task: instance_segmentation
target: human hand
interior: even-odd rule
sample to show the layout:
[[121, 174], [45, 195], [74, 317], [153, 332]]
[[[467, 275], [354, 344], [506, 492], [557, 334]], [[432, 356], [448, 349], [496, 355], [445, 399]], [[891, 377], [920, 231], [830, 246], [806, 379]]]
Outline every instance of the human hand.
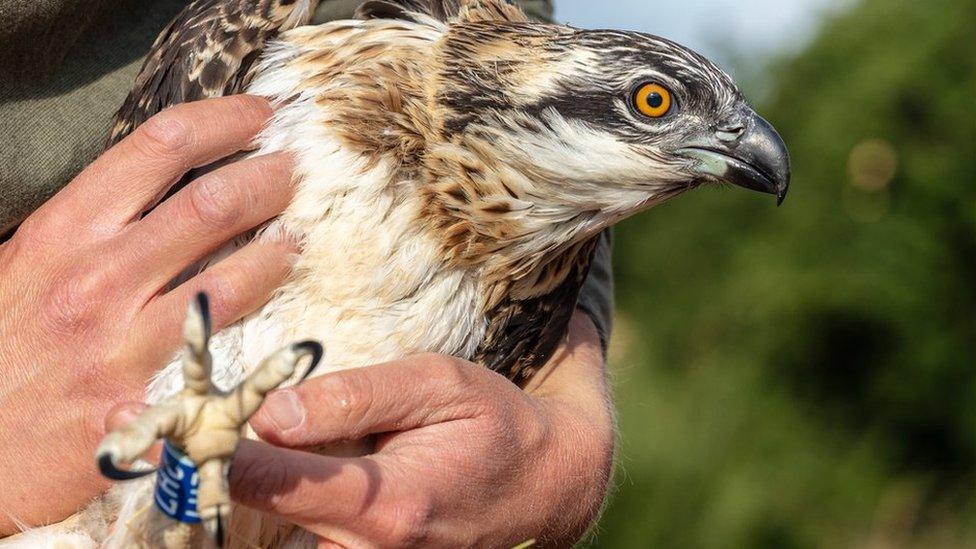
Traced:
[[31, 525], [61, 520], [106, 487], [92, 463], [93, 450], [105, 432], [103, 419], [113, 402], [142, 399], [147, 379], [177, 350], [186, 303], [201, 289], [209, 294], [215, 328], [229, 324], [260, 306], [289, 271], [288, 255], [295, 251], [290, 243], [253, 242], [206, 271], [168, 292], [166, 284], [184, 269], [239, 234], [280, 213], [292, 198], [291, 159], [278, 154], [231, 163], [195, 180], [145, 216], [141, 215], [190, 169], [206, 165], [246, 147], [272, 114], [268, 102], [255, 97], [238, 96], [176, 106], [150, 119], [127, 138], [100, 157], [26, 221], [7, 243], [0, 245], [0, 488], [3, 503], [0, 515], [0, 536], [16, 531], [16, 522]]
[[[583, 535], [598, 513], [605, 495], [613, 459], [614, 428], [598, 336], [590, 320], [579, 312], [572, 321], [569, 338], [525, 393], [499, 375], [468, 362], [438, 355], [423, 355], [361, 369], [329, 374], [272, 394], [250, 424], [261, 437], [279, 447], [245, 440], [236, 454], [231, 473], [232, 495], [239, 503], [283, 517], [318, 535], [326, 546], [489, 546], [508, 547], [533, 539], [544, 546], [569, 546]], [[317, 455], [292, 449], [360, 439], [378, 434], [375, 452], [365, 457], [341, 458]]]

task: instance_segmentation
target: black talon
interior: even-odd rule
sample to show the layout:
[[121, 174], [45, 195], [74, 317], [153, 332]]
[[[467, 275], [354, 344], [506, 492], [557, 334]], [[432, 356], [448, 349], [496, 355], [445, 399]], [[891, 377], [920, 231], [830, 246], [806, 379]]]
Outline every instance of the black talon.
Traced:
[[204, 326], [204, 339], [209, 340], [211, 333], [211, 318], [209, 308], [209, 296], [204, 292], [200, 292], [196, 294], [196, 300], [202, 319]]
[[215, 543], [217, 547], [224, 547], [224, 529], [221, 514], [221, 507], [217, 506], [216, 522]]
[[308, 368], [297, 382], [300, 383], [309, 377], [323, 357], [324, 351], [323, 347], [318, 341], [308, 340], [293, 345], [292, 350], [297, 353], [311, 356], [311, 361]]
[[102, 454], [97, 458], [98, 467], [102, 475], [110, 480], [119, 481], [126, 481], [141, 478], [155, 473], [156, 469], [135, 471], [125, 470], [118, 468], [115, 464], [110, 454]]

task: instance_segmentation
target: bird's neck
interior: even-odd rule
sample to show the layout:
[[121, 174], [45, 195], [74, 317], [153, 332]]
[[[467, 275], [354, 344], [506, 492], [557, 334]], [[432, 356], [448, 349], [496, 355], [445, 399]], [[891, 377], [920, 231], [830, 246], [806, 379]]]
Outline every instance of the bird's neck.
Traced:
[[515, 155], [498, 149], [497, 144], [482, 136], [467, 135], [429, 149], [424, 160], [426, 182], [421, 189], [425, 206], [421, 214], [436, 233], [449, 264], [479, 269], [482, 282], [489, 291], [500, 294], [516, 291], [527, 296], [543, 294], [551, 286], [561, 282], [566, 270], [553, 267], [562, 264], [568, 266], [580, 246], [608, 225], [598, 206], [593, 204], [578, 204], [549, 190], [558, 188], [562, 182], [551, 180]]

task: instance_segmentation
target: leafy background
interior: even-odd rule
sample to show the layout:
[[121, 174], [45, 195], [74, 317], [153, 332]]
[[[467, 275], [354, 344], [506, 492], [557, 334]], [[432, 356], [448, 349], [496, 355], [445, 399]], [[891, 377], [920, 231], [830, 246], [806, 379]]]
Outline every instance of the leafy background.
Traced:
[[778, 128], [791, 148], [795, 175], [789, 200], [778, 210], [763, 196], [727, 188], [700, 189], [621, 225], [616, 242], [618, 321], [610, 354], [620, 421], [619, 465], [609, 508], [586, 545], [595, 547], [946, 548], [976, 546], [976, 120], [976, 3], [972, 0], [865, 0], [844, 3], [821, 17], [811, 38], [798, 47], [767, 50], [763, 62], [732, 55], [726, 61], [760, 111]]

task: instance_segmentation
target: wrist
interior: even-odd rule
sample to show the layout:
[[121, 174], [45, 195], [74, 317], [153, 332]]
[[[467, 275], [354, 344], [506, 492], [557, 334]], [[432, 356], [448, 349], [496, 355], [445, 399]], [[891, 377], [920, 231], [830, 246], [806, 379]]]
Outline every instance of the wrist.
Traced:
[[555, 489], [549, 505], [551, 510], [548, 522], [549, 528], [540, 541], [545, 546], [569, 547], [582, 539], [598, 519], [604, 507], [612, 477], [615, 454], [615, 433], [612, 420], [608, 414], [607, 418], [592, 418], [570, 405], [556, 403], [550, 407], [553, 418], [554, 431], [558, 433], [552, 449], [542, 466], [544, 470], [539, 473], [545, 475]]
[[[4, 399], [3, 409], [18, 411], [13, 414], [3, 414], [0, 423], [0, 492], [3, 496], [3, 511], [0, 515], [0, 537], [15, 534], [25, 526], [38, 526], [57, 521], [70, 515], [105, 489], [107, 485], [94, 468], [94, 449], [103, 432], [102, 415], [109, 405], [78, 397], [20, 395], [16, 398]], [[52, 499], [48, 494], [58, 494]]]

